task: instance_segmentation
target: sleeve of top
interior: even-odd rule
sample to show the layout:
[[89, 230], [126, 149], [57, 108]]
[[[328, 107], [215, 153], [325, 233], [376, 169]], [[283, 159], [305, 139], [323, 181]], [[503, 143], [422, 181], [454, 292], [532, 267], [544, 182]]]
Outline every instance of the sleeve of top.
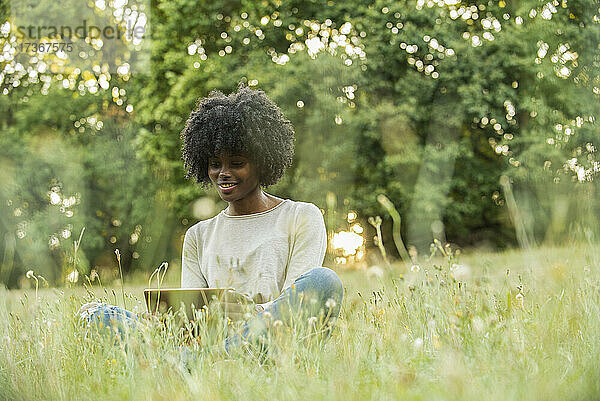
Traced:
[[313, 204], [310, 204], [305, 208], [300, 209], [295, 222], [296, 227], [293, 247], [292, 252], [286, 273], [283, 289], [288, 287], [301, 275], [315, 267], [321, 267], [323, 262], [327, 246], [327, 238], [326, 229], [323, 216], [319, 208]]
[[207, 288], [208, 285], [206, 280], [200, 269], [199, 262], [199, 252], [197, 240], [197, 236], [191, 226], [186, 232], [184, 239], [182, 254], [181, 288]]

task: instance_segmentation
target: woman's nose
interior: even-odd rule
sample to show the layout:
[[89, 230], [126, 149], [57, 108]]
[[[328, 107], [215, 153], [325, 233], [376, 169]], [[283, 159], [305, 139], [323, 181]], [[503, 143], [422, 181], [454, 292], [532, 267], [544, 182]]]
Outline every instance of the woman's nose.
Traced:
[[223, 164], [220, 170], [219, 175], [220, 176], [230, 176], [230, 170], [228, 166], [224, 165]]

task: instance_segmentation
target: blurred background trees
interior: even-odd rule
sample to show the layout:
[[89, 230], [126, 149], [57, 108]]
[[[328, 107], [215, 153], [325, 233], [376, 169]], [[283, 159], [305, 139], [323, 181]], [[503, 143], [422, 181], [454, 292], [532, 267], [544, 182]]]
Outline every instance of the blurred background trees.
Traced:
[[[384, 193], [400, 212], [405, 242], [423, 253], [434, 238], [464, 246], [499, 248], [517, 245], [518, 226], [532, 245], [594, 239], [598, 232], [597, 176], [600, 169], [596, 120], [600, 96], [600, 14], [598, 1], [380, 1], [200, 2], [192, 0], [153, 0], [149, 6], [149, 69], [112, 74], [101, 68], [86, 70], [73, 68], [62, 74], [38, 72], [40, 63], [52, 64], [52, 55], [17, 61], [10, 49], [17, 44], [9, 6], [2, 6], [0, 97], [0, 168], [0, 282], [17, 287], [24, 272], [32, 268], [54, 283], [61, 283], [73, 269], [84, 275], [95, 269], [109, 277], [115, 268], [114, 249], [120, 249], [124, 271], [152, 271], [164, 260], [178, 264], [183, 234], [188, 227], [219, 212], [224, 206], [213, 191], [205, 192], [184, 177], [179, 134], [197, 99], [215, 88], [229, 94], [241, 80], [266, 92], [296, 126], [296, 160], [282, 181], [270, 190], [278, 196], [313, 202], [323, 209], [330, 233], [346, 229], [365, 238], [367, 247], [373, 246], [374, 228], [365, 222], [369, 216], [382, 215], [384, 243], [394, 257], [390, 218], [375, 198]], [[72, 244], [86, 227], [76, 259]], [[95, 12], [111, 13], [112, 2], [102, 9]]]

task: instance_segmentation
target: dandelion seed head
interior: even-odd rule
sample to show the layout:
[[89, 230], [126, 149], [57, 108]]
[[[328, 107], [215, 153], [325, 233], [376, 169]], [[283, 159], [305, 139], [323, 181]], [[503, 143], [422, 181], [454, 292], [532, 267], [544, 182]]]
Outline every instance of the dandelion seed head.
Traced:
[[472, 326], [473, 330], [479, 333], [483, 331], [484, 327], [484, 322], [480, 317], [476, 316], [475, 316], [472, 321]]
[[26, 277], [30, 279], [31, 279], [35, 277], [34, 274], [33, 270], [29, 270], [28, 272], [27, 270]]
[[325, 306], [330, 309], [335, 307], [336, 305], [336, 301], [334, 299], [330, 298], [326, 301]]
[[374, 265], [367, 269], [367, 276], [370, 277], [382, 278], [384, 275], [384, 269], [379, 266]]
[[468, 265], [460, 264], [453, 264], [450, 269], [452, 277], [456, 280], [459, 281], [466, 281], [470, 279], [471, 277], [471, 269]]
[[273, 323], [273, 327], [276, 328], [278, 328], [283, 326], [283, 322], [281, 320], [277, 320]]

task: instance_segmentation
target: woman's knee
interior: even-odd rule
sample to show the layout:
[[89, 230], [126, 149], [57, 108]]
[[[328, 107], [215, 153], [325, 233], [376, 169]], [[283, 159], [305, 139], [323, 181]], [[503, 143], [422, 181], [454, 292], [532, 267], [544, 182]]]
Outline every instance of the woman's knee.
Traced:
[[307, 275], [314, 282], [316, 287], [327, 293], [328, 296], [333, 298], [337, 301], [341, 302], [343, 295], [343, 285], [341, 280], [335, 271], [327, 267], [315, 267], [308, 272]]
[[94, 302], [82, 306], [78, 312], [80, 321], [99, 326], [100, 328], [115, 327], [120, 331], [123, 328], [120, 326], [127, 326], [130, 328], [136, 328], [137, 317], [131, 312], [122, 308], [112, 305]]

